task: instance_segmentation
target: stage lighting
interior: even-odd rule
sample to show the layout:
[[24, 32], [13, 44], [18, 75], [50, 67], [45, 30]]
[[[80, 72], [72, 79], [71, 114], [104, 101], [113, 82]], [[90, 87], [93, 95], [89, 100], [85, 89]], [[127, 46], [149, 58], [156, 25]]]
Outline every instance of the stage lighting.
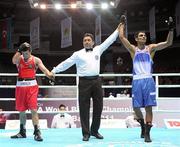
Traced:
[[61, 9], [61, 7], [62, 9], [61, 4], [56, 3], [55, 5], [55, 9]]
[[99, 9], [116, 8], [118, 5], [120, 1], [121, 0], [110, 0], [112, 1], [104, 0], [96, 0], [92, 1], [88, 0], [29, 0], [29, 1], [31, 8], [38, 9], [38, 8], [43, 9], [74, 9], [74, 8], [81, 9], [94, 9], [92, 8]]
[[46, 4], [40, 4], [40, 8], [42, 9], [46, 9], [47, 8]]
[[107, 9], [108, 8], [108, 4], [106, 3], [102, 3], [101, 6], [102, 9]]
[[35, 8], [39, 6], [39, 4], [37, 2], [33, 4]]
[[110, 1], [110, 4], [111, 6], [115, 6], [115, 2], [114, 1]]
[[71, 8], [75, 9], [77, 6], [75, 3], [72, 3], [71, 6]]
[[93, 4], [91, 3], [87, 3], [86, 6], [87, 9], [93, 9]]

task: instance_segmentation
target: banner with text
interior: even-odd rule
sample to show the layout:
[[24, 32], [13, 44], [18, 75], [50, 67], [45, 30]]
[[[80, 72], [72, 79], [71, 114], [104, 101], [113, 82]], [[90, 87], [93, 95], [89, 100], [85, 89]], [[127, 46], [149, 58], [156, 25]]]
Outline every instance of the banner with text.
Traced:
[[180, 1], [179, 1], [176, 6], [175, 14], [176, 16], [176, 36], [179, 36], [180, 34]]
[[0, 48], [5, 49], [10, 49], [11, 47], [11, 34], [12, 24], [12, 20], [11, 18], [7, 18], [7, 19], [0, 20], [0, 33], [1, 31], [0, 40]]
[[64, 48], [72, 45], [72, 18], [70, 17], [68, 18], [67, 18], [61, 21], [61, 48]]
[[152, 7], [150, 11], [149, 12], [149, 24], [150, 38], [151, 41], [154, 42], [156, 41], [156, 37], [155, 24], [155, 7]]
[[30, 22], [30, 43], [32, 47], [32, 49], [36, 49], [40, 48], [40, 18], [39, 17], [35, 19]]
[[95, 44], [97, 45], [101, 44], [101, 16], [97, 16], [96, 20], [95, 21]]

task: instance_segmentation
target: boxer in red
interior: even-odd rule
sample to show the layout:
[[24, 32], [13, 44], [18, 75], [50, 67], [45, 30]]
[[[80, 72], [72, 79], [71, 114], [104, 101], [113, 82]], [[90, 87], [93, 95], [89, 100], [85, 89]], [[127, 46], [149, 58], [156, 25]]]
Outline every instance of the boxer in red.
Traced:
[[36, 73], [37, 68], [38, 68], [50, 79], [54, 79], [54, 78], [51, 72], [45, 67], [40, 58], [36, 57], [31, 54], [32, 51], [30, 43], [25, 42], [20, 45], [20, 46], [18, 50], [15, 54], [12, 59], [13, 64], [16, 64], [18, 71], [18, 76], [16, 85], [16, 89], [15, 93], [16, 97], [16, 108], [19, 112], [20, 122], [20, 131], [17, 135], [11, 136], [11, 138], [26, 138], [26, 131], [25, 127], [26, 123], [26, 110], [30, 110], [31, 112], [32, 117], [32, 121], [34, 128], [34, 139], [37, 141], [43, 141], [39, 127], [39, 120], [37, 110], [37, 104], [38, 86], [35, 75]]

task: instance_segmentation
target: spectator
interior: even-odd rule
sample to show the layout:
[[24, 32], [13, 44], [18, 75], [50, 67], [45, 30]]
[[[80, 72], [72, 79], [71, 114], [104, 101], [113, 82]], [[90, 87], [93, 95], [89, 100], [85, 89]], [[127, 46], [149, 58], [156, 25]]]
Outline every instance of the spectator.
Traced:
[[76, 126], [73, 119], [71, 115], [67, 113], [65, 113], [66, 109], [66, 106], [62, 104], [59, 106], [59, 110], [60, 112], [56, 115], [54, 116], [52, 121], [51, 128], [72, 128], [76, 127]]

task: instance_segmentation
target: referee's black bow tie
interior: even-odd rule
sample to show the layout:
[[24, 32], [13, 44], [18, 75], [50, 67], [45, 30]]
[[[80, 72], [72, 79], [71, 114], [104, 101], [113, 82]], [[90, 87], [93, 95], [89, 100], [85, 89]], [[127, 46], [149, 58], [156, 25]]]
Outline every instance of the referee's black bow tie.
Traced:
[[93, 48], [86, 48], [86, 52], [93, 51]]

